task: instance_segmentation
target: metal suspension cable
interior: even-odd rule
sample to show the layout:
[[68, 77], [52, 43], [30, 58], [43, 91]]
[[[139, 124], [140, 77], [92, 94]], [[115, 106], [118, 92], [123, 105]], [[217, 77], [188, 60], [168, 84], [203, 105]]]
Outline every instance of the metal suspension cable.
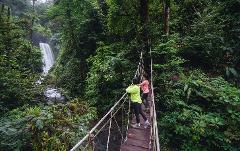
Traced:
[[154, 95], [153, 80], [153, 63], [152, 54], [151, 47], [150, 47], [151, 63], [151, 94], [152, 102], [153, 110], [152, 112], [153, 116], [152, 114], [153, 118], [153, 123], [152, 130], [154, 139], [153, 146], [154, 151], [160, 151], [160, 146], [158, 134], [158, 129], [156, 117], [156, 113], [155, 102]]
[[[124, 129], [123, 126], [123, 118], [124, 114], [123, 116], [124, 111], [124, 107], [122, 107], [121, 120], [121, 131], [122, 133]], [[123, 134], [122, 137], [121, 144], [122, 144], [124, 140], [123, 139]]]
[[124, 94], [114, 105], [105, 115], [97, 124], [93, 127], [87, 135], [85, 135], [85, 137], [78, 142], [70, 151], [74, 151], [88, 138], [90, 134], [94, 132], [97, 127], [102, 123], [102, 120], [103, 122], [106, 118], [114, 109], [126, 95], [126, 93], [124, 93]]
[[[99, 130], [94, 136], [95, 137], [100, 133], [102, 129], [106, 126], [111, 119], [111, 117]], [[113, 113], [113, 118], [117, 112], [121, 109], [121, 107], [119, 108]], [[123, 101], [121, 105], [123, 105], [126, 101], [127, 100]]]
[[[111, 121], [113, 116], [114, 117], [116, 113], [117, 115], [117, 112], [123, 107], [119, 107], [112, 115], [112, 113], [111, 111], [112, 116], [111, 118], [107, 119], [109, 120], [105, 122], [105, 123], [98, 131], [94, 136], [91, 136], [93, 140], [102, 130], [110, 121], [110, 119]], [[89, 143], [90, 142], [88, 142], [83, 150], [84, 150], [88, 147]], [[126, 98], [121, 104], [120, 106], [121, 106], [126, 102]], [[89, 131], [89, 136], [91, 134]], [[79, 147], [81, 145], [80, 143]]]
[[130, 106], [131, 107], [130, 99], [129, 101], [128, 107], [128, 111], [127, 116], [128, 114], [127, 120], [128, 118], [127, 124], [126, 133], [124, 141], [124, 143], [127, 139], [128, 132], [130, 120], [129, 121], [130, 108], [131, 110]]
[[[98, 131], [94, 136], [91, 136], [91, 139], [94, 139], [102, 130], [110, 121], [111, 119], [112, 121], [112, 119], [115, 115], [122, 107], [120, 107], [114, 112], [115, 113], [111, 112], [112, 115], [111, 118], [107, 119], [109, 120], [105, 122], [105, 123]], [[83, 151], [88, 147], [89, 143], [89, 141], [84, 148]], [[122, 106], [126, 101], [125, 99], [120, 106]], [[89, 133], [89, 137], [91, 134], [92, 133]], [[79, 147], [81, 145], [80, 143]]]
[[117, 126], [118, 130], [121, 135], [121, 143], [123, 139], [123, 136], [120, 126], [119, 126], [115, 117], [115, 115], [113, 118]]
[[109, 125], [109, 131], [107, 143], [107, 147], [106, 151], [110, 150], [109, 149], [109, 144], [111, 132], [112, 122], [112, 111], [111, 114], [111, 119]]
[[[116, 116], [114, 115], [118, 113], [117, 112], [123, 107], [119, 107], [114, 113], [111, 112], [112, 115], [111, 118], [107, 119], [109, 120], [105, 122], [105, 123], [98, 131], [93, 137], [92, 135], [92, 139], [94, 139], [102, 130], [112, 119], [112, 118]], [[88, 147], [89, 143], [90, 142], [88, 142], [83, 150], [83, 151]], [[123, 101], [121, 105], [123, 105], [126, 101], [127, 100]], [[90, 135], [90, 134], [89, 133], [89, 135]]]
[[[128, 94], [126, 93], [125, 92], [122, 96], [114, 105], [104, 116], [88, 133], [88, 134], [83, 137], [70, 151], [74, 151], [78, 149], [79, 146], [90, 137], [90, 136], [104, 120], [111, 114], [111, 118], [105, 123], [94, 137], [96, 137], [96, 136], [102, 129], [103, 128], [105, 127], [108, 122], [112, 123], [112, 118], [117, 112], [121, 107], [117, 110], [114, 114], [112, 113], [116, 106], [120, 104], [121, 100]], [[135, 77], [139, 76], [142, 65], [142, 51], [140, 54], [140, 60], [138, 64], [137, 70], [136, 70], [135, 74], [134, 78]], [[128, 111], [128, 118], [127, 129], [128, 131], [129, 124], [129, 120], [130, 106], [130, 102], [129, 100]], [[89, 144], [88, 142], [84, 149], [85, 150]], [[126, 133], [126, 137], [125, 141], [127, 138], [127, 130]], [[121, 104], [124, 104], [125, 100], [124, 102]], [[109, 140], [108, 138], [108, 142], [109, 144]], [[107, 147], [108, 149], [108, 144]], [[111, 127], [111, 124], [110, 125]]]
[[134, 76], [135, 77], [139, 76], [142, 64], [143, 60], [142, 62], [143, 58], [143, 54], [141, 50], [139, 62], [137, 68], [137, 69]]

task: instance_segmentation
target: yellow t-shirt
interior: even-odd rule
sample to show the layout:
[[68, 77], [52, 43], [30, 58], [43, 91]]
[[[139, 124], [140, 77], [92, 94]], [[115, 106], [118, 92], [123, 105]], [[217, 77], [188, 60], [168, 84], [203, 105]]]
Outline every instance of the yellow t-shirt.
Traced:
[[126, 90], [127, 93], [130, 93], [131, 97], [131, 101], [134, 102], [140, 103], [141, 105], [142, 101], [140, 95], [140, 86], [136, 85], [133, 85], [129, 86]]

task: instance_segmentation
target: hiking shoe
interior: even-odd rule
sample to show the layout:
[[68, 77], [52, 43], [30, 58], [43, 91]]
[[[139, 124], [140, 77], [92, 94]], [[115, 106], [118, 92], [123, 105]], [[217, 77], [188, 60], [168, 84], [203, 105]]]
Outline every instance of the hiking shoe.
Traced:
[[140, 123], [137, 123], [130, 125], [134, 128], [139, 128], [141, 126]]
[[150, 123], [147, 119], [144, 124], [144, 127], [145, 129], [149, 127], [147, 126], [150, 126]]

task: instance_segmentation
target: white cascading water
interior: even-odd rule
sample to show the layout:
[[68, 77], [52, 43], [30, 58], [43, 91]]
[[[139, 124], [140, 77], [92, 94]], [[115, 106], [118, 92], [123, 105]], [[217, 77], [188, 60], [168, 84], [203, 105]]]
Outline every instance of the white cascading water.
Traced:
[[[48, 74], [48, 72], [54, 64], [54, 62], [55, 64], [54, 55], [50, 46], [46, 43], [39, 43], [42, 54], [43, 70], [43, 77], [41, 78], [40, 79], [38, 83], [41, 84], [41, 81], [45, 79], [44, 78], [42, 78]], [[48, 101], [48, 103], [52, 104], [53, 102], [60, 101], [64, 101], [65, 98], [61, 94], [56, 88], [52, 88], [51, 86], [48, 86], [45, 91], [44, 94], [46, 98]]]
[[43, 55], [42, 60], [44, 65], [43, 66], [43, 74], [45, 74], [46, 75], [53, 65], [55, 61], [54, 60], [54, 55], [50, 46], [48, 45], [50, 44], [44, 43], [39, 43], [42, 54]]

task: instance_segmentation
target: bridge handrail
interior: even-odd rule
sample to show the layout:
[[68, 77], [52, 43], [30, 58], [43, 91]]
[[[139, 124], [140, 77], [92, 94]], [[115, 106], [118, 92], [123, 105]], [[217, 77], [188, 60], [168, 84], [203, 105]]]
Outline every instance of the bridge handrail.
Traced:
[[91, 133], [93, 133], [100, 124], [106, 119], [108, 115], [112, 113], [112, 112], [115, 108], [127, 94], [128, 93], [124, 93], [120, 99], [115, 103], [113, 107], [111, 107], [111, 108], [99, 122], [87, 133], [89, 134], [86, 134], [73, 148], [69, 151], [75, 151], [83, 142], [87, 140]]
[[[153, 144], [149, 143], [152, 147], [153, 151], [160, 151], [160, 146], [158, 134], [158, 129], [156, 117], [156, 112], [154, 96], [153, 81], [153, 61], [151, 56], [151, 96], [152, 100], [151, 117], [152, 122], [151, 131], [151, 139], [153, 139]], [[97, 124], [76, 144], [70, 151], [75, 151], [82, 143], [88, 139], [91, 135], [103, 121], [111, 114], [111, 116], [110, 120], [112, 119], [113, 115], [114, 114], [112, 114], [115, 108], [120, 104], [121, 100], [123, 100], [127, 94], [128, 93], [124, 93], [122, 96], [111, 108]], [[141, 76], [143, 76], [142, 75], [144, 71], [142, 55], [142, 53], [141, 51], [140, 57], [140, 61], [138, 65], [138, 67], [134, 77]], [[111, 124], [110, 124], [109, 134], [110, 135]], [[102, 128], [100, 130], [108, 123], [107, 121]], [[109, 136], [108, 137], [108, 144], [109, 142]], [[150, 49], [150, 55], [151, 53], [151, 47]], [[124, 100], [122, 104], [125, 102]], [[130, 110], [130, 105], [129, 108]], [[116, 114], [115, 112], [114, 115]], [[95, 137], [97, 134], [94, 136]], [[111, 123], [111, 120], [110, 122]], [[128, 124], [127, 125], [128, 127]]]
[[153, 137], [153, 151], [160, 151], [160, 145], [158, 133], [158, 129], [156, 115], [156, 111], [155, 100], [154, 95], [153, 80], [153, 66], [152, 51], [150, 46], [151, 63], [150, 65], [151, 71], [151, 90], [152, 106], [153, 110], [152, 111], [152, 120], [153, 124], [151, 128], [151, 134], [152, 132], [151, 136], [152, 135], [151, 137]]

